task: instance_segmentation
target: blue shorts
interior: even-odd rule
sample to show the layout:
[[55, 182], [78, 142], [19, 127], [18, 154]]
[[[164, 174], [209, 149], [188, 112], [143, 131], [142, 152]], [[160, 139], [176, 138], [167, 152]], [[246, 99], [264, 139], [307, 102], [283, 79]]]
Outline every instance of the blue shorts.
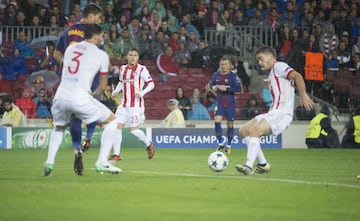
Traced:
[[229, 121], [234, 121], [235, 119], [235, 107], [223, 107], [219, 105], [216, 105], [214, 109], [214, 116], [219, 116], [219, 115], [224, 117]]

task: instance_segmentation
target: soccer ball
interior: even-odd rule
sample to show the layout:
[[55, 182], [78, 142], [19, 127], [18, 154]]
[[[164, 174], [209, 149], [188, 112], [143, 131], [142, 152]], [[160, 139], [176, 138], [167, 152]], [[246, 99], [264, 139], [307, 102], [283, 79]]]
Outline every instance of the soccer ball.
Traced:
[[216, 172], [220, 172], [226, 169], [229, 164], [229, 161], [227, 157], [224, 153], [219, 151], [214, 151], [216, 152], [211, 153], [208, 159], [208, 165], [210, 169]]

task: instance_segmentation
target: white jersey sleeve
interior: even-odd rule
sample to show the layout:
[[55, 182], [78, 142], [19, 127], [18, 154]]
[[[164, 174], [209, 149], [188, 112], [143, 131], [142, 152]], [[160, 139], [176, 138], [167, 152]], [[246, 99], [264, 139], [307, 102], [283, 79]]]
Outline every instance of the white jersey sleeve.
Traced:
[[293, 116], [294, 107], [295, 89], [295, 85], [294, 81], [288, 78], [288, 76], [294, 69], [287, 64], [283, 62], [276, 62], [271, 70], [269, 74], [269, 89], [273, 99], [273, 103], [272, 104], [271, 109], [276, 109], [284, 112], [289, 115]]
[[284, 62], [276, 62], [274, 65], [274, 74], [281, 78], [287, 78], [289, 73], [294, 70], [292, 69], [294, 68], [292, 68], [287, 64]]
[[148, 70], [145, 66], [141, 66], [143, 67], [143, 71], [141, 73], [141, 77], [146, 84], [147, 84], [145, 88], [144, 89], [140, 91], [140, 93], [142, 97], [149, 92], [154, 89], [155, 85], [154, 86], [154, 82], [151, 75], [150, 74]]

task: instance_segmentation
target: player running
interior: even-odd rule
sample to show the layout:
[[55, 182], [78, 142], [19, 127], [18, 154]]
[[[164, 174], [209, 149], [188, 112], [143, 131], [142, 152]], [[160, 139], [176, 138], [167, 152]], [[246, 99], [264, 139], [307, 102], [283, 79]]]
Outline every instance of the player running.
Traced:
[[302, 105], [309, 112], [313, 107], [314, 103], [307, 94], [305, 84], [301, 74], [296, 71], [287, 64], [286, 63], [277, 61], [275, 53], [270, 47], [262, 47], [256, 53], [256, 58], [261, 69], [265, 71], [269, 71], [268, 81], [269, 83], [269, 89], [272, 96], [272, 105], [267, 113], [258, 115], [239, 129], [240, 135], [247, 146], [247, 159], [245, 165], [236, 165], [237, 170], [245, 175], [250, 175], [254, 172], [252, 168], [257, 159], [258, 163], [255, 172], [260, 174], [270, 172], [271, 168], [270, 164], [267, 161], [260, 147], [260, 137], [271, 134], [275, 136], [280, 134], [289, 126], [293, 119], [295, 91], [295, 84], [296, 84]]
[[[217, 151], [222, 151], [226, 143], [225, 153], [230, 154], [231, 150], [231, 143], [234, 136], [234, 128], [235, 112], [236, 108], [235, 103], [235, 92], [241, 92], [241, 84], [240, 80], [236, 74], [231, 71], [232, 67], [232, 63], [229, 59], [221, 58], [219, 65], [219, 71], [214, 73], [210, 82], [210, 88], [215, 95], [216, 93], [216, 100], [217, 104], [214, 109], [215, 131], [218, 143]], [[223, 133], [221, 123], [224, 117], [227, 119], [227, 142], [223, 137]]]

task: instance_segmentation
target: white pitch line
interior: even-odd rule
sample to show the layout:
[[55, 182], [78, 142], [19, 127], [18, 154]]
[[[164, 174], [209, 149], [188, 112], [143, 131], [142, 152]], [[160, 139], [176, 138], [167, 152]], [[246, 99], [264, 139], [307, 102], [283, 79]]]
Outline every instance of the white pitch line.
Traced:
[[267, 178], [255, 176], [244, 176], [238, 175], [240, 176], [226, 175], [206, 175], [202, 174], [182, 173], [170, 172], [148, 171], [131, 170], [127, 170], [122, 172], [129, 172], [141, 174], [163, 175], [176, 176], [190, 177], [211, 178], [240, 179], [253, 180], [257, 180], [275, 182], [285, 183], [298, 184], [312, 185], [321, 186], [330, 186], [339, 187], [350, 188], [359, 189], [360, 185], [355, 185], [345, 184], [326, 182], [318, 182], [314, 181], [298, 180], [285, 179], [271, 178]]
[[[360, 188], [360, 184], [358, 185], [343, 184], [339, 183], [325, 182], [314, 181], [298, 180], [285, 179], [275, 178], [270, 178], [260, 177], [261, 175], [250, 176], [246, 176], [239, 174], [238, 176], [230, 175], [220, 175], [219, 173], [215, 173], [216, 175], [197, 174], [187, 173], [168, 172], [152, 171], [130, 170], [126, 170], [121, 173], [128, 173], [126, 172], [142, 174], [162, 175], [177, 176], [188, 177], [211, 178], [233, 179], [256, 180], [284, 183], [299, 184], [311, 185], [318, 186], [327, 186], [342, 187], [347, 188], [358, 189]], [[66, 168], [62, 168], [56, 168], [56, 171], [57, 170], [68, 169]], [[0, 168], [0, 171], [4, 170], [8, 170], [5, 168]], [[88, 169], [95, 170], [95, 168], [94, 168], [90, 168]]]

